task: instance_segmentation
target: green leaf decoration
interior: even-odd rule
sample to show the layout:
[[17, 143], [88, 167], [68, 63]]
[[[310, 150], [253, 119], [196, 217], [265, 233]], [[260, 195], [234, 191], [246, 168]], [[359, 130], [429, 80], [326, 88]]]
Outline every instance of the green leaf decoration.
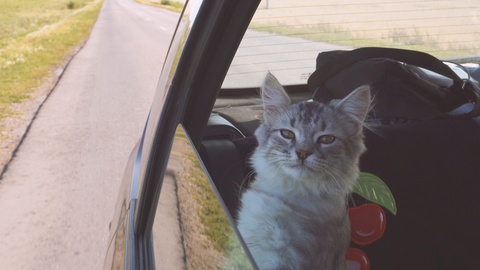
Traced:
[[367, 200], [377, 204], [384, 207], [388, 210], [394, 215], [396, 215], [397, 211], [395, 200], [392, 193], [388, 187], [380, 178], [375, 175], [368, 173], [360, 172], [357, 184], [354, 188], [353, 192], [359, 195]]

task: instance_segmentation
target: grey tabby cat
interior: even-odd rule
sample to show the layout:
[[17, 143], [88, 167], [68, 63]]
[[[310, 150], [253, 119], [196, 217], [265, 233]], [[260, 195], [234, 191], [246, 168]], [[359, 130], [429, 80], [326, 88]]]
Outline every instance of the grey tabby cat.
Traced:
[[290, 98], [275, 77], [269, 73], [266, 78], [262, 87], [262, 96], [264, 104], [264, 121], [256, 131], [255, 135], [259, 144], [252, 156], [251, 163], [256, 173], [256, 177], [250, 187], [242, 196], [238, 220], [238, 228], [260, 269], [347, 269], [345, 254], [350, 242], [350, 225], [347, 212], [347, 198], [354, 186], [359, 172], [359, 157], [364, 151], [362, 124], [367, 113], [370, 101], [369, 87], [360, 87], [336, 105], [326, 105], [315, 102], [304, 102], [292, 105]]

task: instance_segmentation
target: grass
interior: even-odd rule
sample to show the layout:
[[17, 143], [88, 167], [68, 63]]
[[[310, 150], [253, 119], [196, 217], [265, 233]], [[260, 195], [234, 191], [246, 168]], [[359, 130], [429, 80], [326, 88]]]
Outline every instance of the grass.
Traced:
[[[200, 206], [196, 212], [202, 224], [203, 233], [212, 245], [214, 249], [225, 256], [219, 263], [223, 265], [216, 265], [220, 269], [252, 269], [249, 261], [238, 239], [231, 226], [230, 222], [223, 209], [209, 179], [205, 173], [202, 166], [197, 158], [196, 154], [189, 148], [182, 153], [187, 157], [189, 165], [185, 165], [189, 168], [184, 180], [196, 187], [192, 190], [196, 190], [195, 194], [190, 193], [196, 203]], [[175, 136], [176, 140], [188, 142], [188, 138], [182, 128], [176, 130]]]
[[199, 213], [200, 220], [205, 229], [205, 234], [213, 245], [215, 249], [226, 256], [225, 264], [221, 269], [251, 269], [250, 263], [244, 252], [242, 247], [231, 227], [230, 223], [209, 181], [196, 157], [195, 153], [186, 153], [189, 158], [194, 165], [193, 169], [187, 180], [191, 183], [195, 185], [202, 191], [197, 194], [193, 194], [194, 198], [201, 206]]
[[212, 188], [208, 179], [204, 173], [200, 164], [194, 153], [186, 153], [192, 163], [194, 164], [194, 168], [188, 178], [189, 182], [196, 185], [202, 192], [194, 195], [195, 200], [201, 205], [199, 216], [202, 223], [205, 229], [205, 233], [213, 244], [216, 250], [222, 253], [227, 253], [229, 245], [230, 237], [233, 233], [230, 223], [221, 206], [213, 189]]
[[167, 9], [176, 12], [180, 12], [183, 10], [184, 4], [183, 2], [179, 2], [174, 0], [155, 0], [157, 1], [151, 0], [134, 0], [138, 3], [151, 6]]
[[87, 38], [101, 8], [102, 0], [77, 0], [73, 1], [57, 0], [0, 0], [0, 53], [0, 120], [14, 113], [9, 109], [10, 103], [17, 103], [29, 98], [32, 92], [43, 82], [45, 78], [51, 76], [51, 72], [55, 66], [59, 65], [78, 46]]

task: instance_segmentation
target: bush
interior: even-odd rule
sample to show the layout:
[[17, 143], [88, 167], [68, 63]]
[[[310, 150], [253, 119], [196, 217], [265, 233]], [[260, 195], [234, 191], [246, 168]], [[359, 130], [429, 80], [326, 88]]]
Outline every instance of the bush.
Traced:
[[69, 1], [67, 4], [67, 8], [70, 9], [74, 9], [76, 4], [75, 3], [74, 1]]

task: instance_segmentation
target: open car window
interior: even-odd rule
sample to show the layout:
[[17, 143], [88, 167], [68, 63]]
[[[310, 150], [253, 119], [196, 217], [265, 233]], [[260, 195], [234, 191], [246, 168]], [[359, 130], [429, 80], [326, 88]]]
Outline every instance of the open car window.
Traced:
[[259, 87], [267, 71], [272, 72], [283, 85], [294, 85], [305, 84], [309, 76], [315, 69], [315, 59], [319, 52], [331, 50], [347, 50], [362, 47], [388, 47], [417, 50], [429, 53], [440, 59], [451, 59], [461, 62], [474, 61], [480, 57], [480, 0], [448, 0], [444, 1], [428, 0], [409, 0], [405, 1], [389, 0], [365, 0], [361, 1], [351, 0], [340, 1], [326, 0], [301, 0], [297, 1], [279, 0], [272, 1], [264, 0], [260, 4], [231, 65], [222, 89]]
[[[311, 94], [307, 87], [307, 79], [315, 71], [316, 59], [320, 52], [335, 50], [350, 50], [363, 47], [384, 47], [415, 50], [428, 53], [440, 59], [463, 63], [480, 61], [480, 0], [462, 1], [409, 0], [405, 1], [388, 0], [304, 1], [265, 0], [261, 2], [231, 64], [214, 107], [212, 117], [206, 130], [202, 146], [205, 151], [206, 163], [215, 185], [224, 199], [231, 214], [235, 217], [238, 210], [240, 196], [238, 190], [248, 188], [248, 182], [254, 178], [249, 158], [257, 143], [253, 135], [260, 122], [263, 112], [263, 107], [257, 91], [268, 72], [273, 73], [285, 88], [293, 101], [311, 99]], [[405, 130], [401, 137], [393, 127], [388, 139], [392, 141], [379, 146], [377, 155], [385, 152], [386, 145], [391, 146], [414, 134], [418, 145], [430, 145], [424, 143], [431, 135], [418, 135], [415, 129], [424, 129], [424, 125], [418, 124], [409, 130]], [[385, 162], [382, 166], [374, 159], [372, 167], [382, 169], [391, 166], [388, 159], [383, 157], [377, 160]], [[439, 125], [437, 135], [442, 135], [447, 128]], [[393, 148], [390, 157], [394, 157], [399, 150]], [[374, 153], [375, 147], [367, 147], [370, 153]], [[395, 169], [394, 178], [401, 169]], [[221, 160], [217, 166], [213, 167], [217, 160]], [[405, 179], [416, 179], [416, 175]], [[459, 74], [463, 79], [469, 76]], [[404, 162], [391, 162], [400, 165]], [[417, 211], [414, 205], [412, 213]], [[370, 138], [376, 138], [374, 133]]]

